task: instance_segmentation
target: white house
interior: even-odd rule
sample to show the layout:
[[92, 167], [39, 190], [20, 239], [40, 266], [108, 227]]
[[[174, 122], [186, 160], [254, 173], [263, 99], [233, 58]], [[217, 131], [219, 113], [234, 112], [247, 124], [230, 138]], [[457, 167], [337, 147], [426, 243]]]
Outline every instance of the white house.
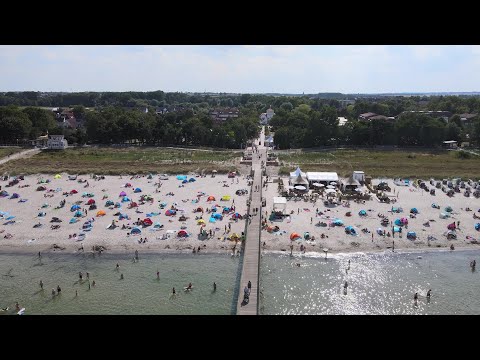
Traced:
[[48, 149], [64, 149], [68, 147], [68, 145], [67, 140], [64, 139], [64, 135], [49, 135], [49, 140], [48, 138], [47, 145]]
[[271, 107], [271, 105], [269, 109], [267, 109], [266, 113], [266, 117], [268, 121], [269, 120], [275, 115], [274, 111]]
[[267, 109], [266, 113], [262, 113], [260, 116], [261, 124], [263, 125], [267, 125], [269, 120], [275, 115], [274, 110], [270, 107], [271, 108]]

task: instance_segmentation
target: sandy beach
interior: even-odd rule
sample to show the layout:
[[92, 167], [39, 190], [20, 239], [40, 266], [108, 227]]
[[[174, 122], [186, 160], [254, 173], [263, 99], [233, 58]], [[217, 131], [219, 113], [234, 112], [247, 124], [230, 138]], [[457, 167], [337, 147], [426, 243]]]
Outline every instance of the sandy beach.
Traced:
[[[480, 200], [471, 196], [467, 198], [461, 193], [457, 193], [451, 198], [437, 188], [436, 195], [432, 195], [412, 186], [396, 186], [391, 178], [387, 180], [393, 194], [398, 192], [397, 202], [393, 204], [382, 203], [374, 197], [363, 204], [350, 201], [350, 207], [339, 205], [326, 208], [321, 197], [316, 203], [291, 200], [287, 201], [287, 213], [291, 215], [280, 221], [268, 221], [267, 226], [278, 226], [280, 231], [274, 232], [262, 231], [262, 241], [266, 242], [265, 250], [273, 250], [290, 251], [290, 243], [294, 244], [293, 252], [298, 252], [302, 243], [306, 248], [306, 252], [323, 252], [324, 247], [333, 252], [381, 251], [392, 248], [393, 242], [395, 251], [400, 250], [447, 248], [452, 244], [459, 249], [479, 249], [479, 245], [471, 242], [479, 239], [480, 233], [474, 229], [479, 220], [473, 218], [473, 214], [479, 210]], [[395, 238], [378, 234], [377, 228], [392, 233], [392, 222], [402, 218], [408, 218], [408, 226], [402, 226], [402, 234], [395, 233]], [[263, 194], [267, 201], [266, 210], [271, 211], [274, 196], [278, 196], [277, 183], [270, 182]], [[460, 227], [456, 229], [457, 240], [448, 240], [446, 236], [448, 224], [460, 222]], [[448, 205], [453, 209], [449, 218], [441, 219], [440, 215]], [[345, 226], [353, 226], [358, 235], [346, 235]], [[391, 223], [387, 226], [382, 226], [379, 214], [383, 214]], [[308, 241], [303, 238], [306, 231], [315, 237], [315, 241]], [[344, 226], [329, 226], [336, 219], [343, 220]], [[289, 236], [294, 232], [303, 237], [291, 242]], [[407, 239], [407, 234], [410, 230], [416, 233], [416, 240]], [[413, 207], [419, 210], [414, 219], [410, 217], [410, 211]], [[392, 213], [392, 207], [404, 209], [402, 213]], [[366, 210], [366, 216], [359, 216], [360, 210]], [[432, 208], [433, 203], [438, 204], [440, 209]], [[288, 184], [288, 177], [283, 177], [284, 184]], [[317, 223], [327, 223], [326, 227], [318, 226]], [[377, 184], [380, 180], [374, 179], [372, 183]], [[364, 228], [368, 229], [368, 233], [361, 232]], [[346, 216], [346, 212], [351, 212], [351, 216]], [[466, 207], [473, 211], [465, 211]], [[363, 186], [362, 191], [368, 190]], [[322, 232], [326, 237], [321, 238]]]
[[[108, 252], [159, 251], [185, 251], [192, 252], [193, 247], [200, 247], [202, 252], [230, 252], [235, 242], [226, 239], [235, 232], [240, 236], [245, 229], [245, 220], [232, 220], [232, 215], [237, 212], [243, 217], [247, 210], [246, 202], [248, 195], [236, 195], [236, 190], [247, 189], [247, 179], [240, 175], [233, 179], [223, 175], [201, 177], [190, 174], [186, 178], [196, 180], [184, 184], [174, 176], [169, 176], [167, 180], [160, 180], [158, 175], [149, 180], [146, 175], [135, 179], [128, 176], [107, 176], [102, 180], [95, 180], [87, 176], [80, 176], [75, 180], [69, 180], [67, 174], [61, 174], [62, 178], [56, 179], [50, 175], [27, 176], [24, 180], [11, 187], [6, 187], [9, 181], [0, 181], [3, 190], [7, 191], [9, 195], [5, 197], [0, 197], [0, 211], [6, 213], [0, 221], [0, 251], [9, 252], [26, 252], [51, 251], [76, 252], [83, 246], [85, 252], [91, 251], [93, 246], [104, 246]], [[152, 220], [152, 225], [147, 227], [139, 226], [141, 234], [132, 234], [131, 231], [138, 218]], [[216, 205], [218, 214], [224, 215], [222, 219], [212, 223], [206, 210]], [[205, 222], [204, 228], [208, 233], [212, 229], [212, 236], [205, 239], [198, 236], [202, 225], [195, 219], [202, 216]], [[76, 213], [70, 209], [79, 201], [81, 215], [76, 223], [69, 223]], [[130, 201], [123, 202], [119, 195], [123, 190], [129, 199], [139, 205], [135, 208], [128, 208]], [[82, 229], [85, 222], [93, 218], [92, 227], [89, 231]], [[140, 199], [142, 195], [150, 195], [154, 201], [141, 203]], [[87, 202], [94, 198], [97, 209], [90, 211]], [[173, 207], [178, 210], [175, 216], [167, 216], [165, 212]], [[105, 205], [108, 200], [122, 204], [120, 208]], [[235, 211], [222, 214], [223, 207], [234, 207]], [[189, 237], [177, 237], [180, 230], [185, 230]], [[119, 220], [118, 213], [128, 215], [128, 219]], [[59, 223], [51, 223], [52, 216], [63, 221]], [[88, 180], [89, 187], [84, 187], [87, 183], [78, 183], [79, 179]], [[227, 202], [220, 199], [225, 195], [232, 197]], [[45, 191], [37, 191], [37, 186], [46, 186]], [[106, 229], [114, 220], [115, 229]], [[105, 216], [97, 216], [97, 211], [105, 211]], [[42, 179], [51, 181], [44, 184], [37, 183]], [[81, 233], [87, 234], [83, 240], [77, 236]], [[199, 207], [203, 208], [203, 213], [193, 211]], [[66, 204], [61, 208], [57, 209], [63, 199]], [[93, 197], [81, 196], [85, 193], [92, 193]], [[146, 238], [148, 242], [139, 244], [139, 240]], [[61, 225], [55, 230], [51, 229], [51, 225]], [[213, 196], [216, 201], [207, 201], [209, 196]], [[15, 193], [19, 194], [19, 198], [10, 198]], [[162, 184], [158, 191], [156, 184], [160, 181]], [[140, 188], [143, 192], [135, 193], [135, 188]], [[156, 228], [155, 223], [159, 223], [164, 227]], [[183, 221], [179, 221], [181, 215], [187, 218]], [[72, 190], [76, 190], [77, 194], [70, 194]], [[164, 209], [160, 208], [161, 203], [165, 204]], [[53, 248], [54, 244], [63, 249]], [[124, 187], [129, 182], [132, 187]], [[42, 227], [33, 227], [40, 223]], [[38, 216], [43, 211], [45, 216]], [[69, 238], [74, 233], [77, 237]]]
[[[79, 176], [77, 180], [69, 180], [67, 174], [62, 174], [60, 179], [45, 175], [29, 176], [12, 187], [6, 187], [8, 181], [0, 181], [0, 186], [10, 195], [0, 198], [0, 211], [6, 213], [0, 221], [0, 252], [15, 252], [60, 251], [70, 253], [77, 252], [83, 246], [84, 251], [91, 251], [93, 246], [104, 246], [108, 252], [189, 252], [200, 246], [202, 252], [231, 252], [235, 242], [227, 238], [234, 233], [241, 235], [245, 228], [245, 220], [232, 220], [234, 212], [246, 216], [247, 202], [250, 192], [245, 176], [240, 175], [233, 179], [223, 175], [200, 177], [188, 173], [187, 178], [196, 180], [184, 184], [173, 175], [168, 180], [159, 180], [158, 175], [150, 179], [146, 175], [138, 178], [109, 176], [97, 181], [87, 176]], [[262, 242], [266, 251], [290, 251], [290, 243], [294, 244], [294, 252], [299, 252], [302, 243], [308, 252], [322, 252], [325, 247], [330, 252], [380, 251], [391, 248], [394, 240], [395, 250], [447, 248], [453, 243], [455, 247], [478, 249], [480, 245], [471, 243], [472, 239], [478, 240], [479, 232], [475, 230], [475, 224], [480, 221], [472, 217], [479, 207], [480, 200], [457, 193], [451, 198], [439, 190], [434, 196], [414, 187], [395, 186], [391, 178], [388, 182], [392, 189], [392, 193], [398, 193], [397, 203], [393, 204], [380, 203], [375, 197], [363, 204], [351, 202], [348, 208], [342, 205], [326, 208], [320, 198], [316, 203], [292, 200], [287, 202], [287, 213], [291, 215], [282, 221], [268, 221], [268, 225], [279, 227], [280, 231], [270, 233], [262, 229]], [[403, 226], [402, 234], [396, 233], [394, 238], [377, 234], [377, 229], [381, 228], [391, 232], [392, 226], [381, 227], [379, 214], [384, 214], [391, 222], [398, 218], [408, 218], [408, 227]], [[270, 213], [274, 196], [278, 196], [277, 184], [270, 182], [262, 194], [268, 202], [261, 211]], [[224, 214], [223, 219], [212, 223], [206, 209], [216, 205], [218, 213], [222, 214], [223, 207], [235, 207], [235, 211]], [[445, 235], [448, 223], [461, 221], [456, 240], [448, 240]], [[151, 219], [152, 225], [147, 227], [139, 226], [141, 234], [131, 234], [134, 223], [138, 219]], [[81, 216], [76, 223], [69, 223], [76, 213], [70, 208], [80, 201]], [[135, 208], [128, 208], [129, 202], [122, 202], [119, 195], [123, 190], [133, 202], [139, 205]], [[87, 202], [91, 197], [83, 197], [83, 193], [92, 193], [97, 206], [96, 210], [89, 210]], [[441, 219], [439, 215], [447, 205], [452, 206], [451, 218]], [[194, 210], [200, 207], [204, 208], [205, 227], [195, 219], [203, 214]], [[352, 226], [358, 231], [356, 236], [345, 234], [345, 226]], [[92, 227], [88, 232], [82, 229], [84, 223], [93, 218]], [[173, 206], [178, 210], [176, 216], [167, 216], [165, 212]], [[213, 234], [205, 238], [199, 237], [200, 227]], [[151, 195], [154, 201], [141, 203], [141, 195]], [[333, 219], [342, 219], [344, 226], [330, 226]], [[121, 208], [105, 205], [108, 200], [121, 203]], [[416, 231], [416, 240], [407, 239], [407, 231]], [[419, 212], [414, 219], [410, 217], [410, 209], [416, 207]], [[315, 237], [314, 241], [305, 240], [303, 236], [306, 231]], [[294, 231], [302, 237], [292, 242], [289, 237]], [[393, 207], [403, 207], [403, 212], [398, 214], [390, 212]], [[236, 190], [248, 189], [249, 195], [236, 195]], [[185, 230], [189, 237], [176, 236], [180, 230]], [[62, 223], [50, 223], [52, 217], [58, 217]], [[118, 213], [128, 215], [129, 219], [119, 219]], [[84, 187], [87, 183], [78, 183], [79, 179], [87, 180], [90, 187]], [[368, 216], [359, 216], [359, 210], [365, 210]], [[227, 202], [220, 199], [225, 195], [232, 197]], [[162, 185], [157, 193], [155, 184], [160, 181]], [[37, 186], [46, 186], [45, 191], [37, 191]], [[66, 203], [62, 208], [56, 209], [63, 199]], [[80, 233], [86, 233], [84, 240], [77, 238]], [[107, 230], [113, 219], [116, 227]], [[97, 216], [97, 211], [105, 211], [105, 216]], [[320, 222], [328, 223], [326, 227], [316, 226]], [[178, 221], [182, 213], [187, 218], [183, 221]], [[51, 181], [44, 184], [37, 183], [42, 179]], [[58, 229], [52, 230], [51, 225], [61, 225]], [[209, 196], [214, 196], [216, 201], [207, 201]], [[440, 209], [432, 208], [432, 203], [438, 204]], [[146, 238], [148, 242], [139, 244], [139, 240]], [[155, 223], [160, 223], [164, 227], [156, 228]], [[138, 187], [143, 191], [138, 193], [133, 192]], [[18, 198], [10, 198], [15, 193], [19, 194]], [[361, 232], [365, 227], [370, 233]], [[353, 216], [345, 216], [349, 210]], [[129, 182], [132, 187], [124, 187]], [[474, 211], [465, 211], [469, 207]], [[46, 215], [38, 216], [42, 211]], [[76, 194], [69, 193], [76, 189]], [[69, 238], [74, 233], [77, 237]], [[160, 209], [162, 203], [167, 205]], [[428, 236], [435, 238], [429, 241]], [[33, 227], [40, 223], [41, 227]]]

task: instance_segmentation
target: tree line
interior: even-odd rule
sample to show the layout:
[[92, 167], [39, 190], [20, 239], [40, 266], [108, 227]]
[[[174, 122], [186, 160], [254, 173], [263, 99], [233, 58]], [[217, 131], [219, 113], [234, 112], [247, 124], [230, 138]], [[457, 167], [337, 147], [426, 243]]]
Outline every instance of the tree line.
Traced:
[[[339, 111], [334, 106], [322, 105], [316, 109], [306, 104], [300, 105], [294, 108], [290, 103], [285, 103], [276, 111], [276, 115], [269, 121], [274, 133], [274, 142], [280, 149], [318, 147], [316, 146], [362, 145], [373, 146], [378, 145], [423, 146], [432, 147], [439, 146], [443, 140], [469, 141], [480, 144], [480, 120], [477, 118], [472, 125], [464, 125], [457, 114], [453, 116], [447, 122], [442, 118], [437, 118], [419, 113], [402, 113], [396, 120], [384, 119], [377, 119], [369, 121], [358, 121], [356, 117], [350, 116], [348, 122], [342, 126], [338, 126]], [[367, 111], [372, 109], [362, 110]]]
[[[254, 112], [245, 111], [238, 118], [230, 119], [218, 124], [213, 122], [207, 111], [200, 111], [196, 113], [190, 110], [162, 114], [148, 113], [116, 107], [107, 107], [100, 110], [86, 111], [82, 115], [84, 126], [78, 130], [59, 128], [52, 112], [44, 109], [29, 107], [22, 109], [14, 106], [0, 107], [0, 141], [4, 144], [12, 144], [23, 143], [27, 140], [32, 140], [43, 134], [64, 134], [69, 144], [133, 144], [157, 146], [179, 145], [205, 146], [231, 148], [239, 148], [245, 145], [248, 140], [259, 135], [258, 118]], [[76, 107], [73, 112], [77, 116], [84, 108]]]

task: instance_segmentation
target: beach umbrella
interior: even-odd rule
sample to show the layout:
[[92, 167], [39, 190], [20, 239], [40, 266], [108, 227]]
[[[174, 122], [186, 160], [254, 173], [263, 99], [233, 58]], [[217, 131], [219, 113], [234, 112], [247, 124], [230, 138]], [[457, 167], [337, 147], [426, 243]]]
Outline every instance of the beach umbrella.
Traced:
[[335, 193], [337, 192], [333, 189], [327, 189], [325, 192], [326, 194]]
[[54, 177], [54, 179], [61, 179], [61, 175], [60, 174], [56, 174]]
[[354, 191], [358, 192], [362, 192], [362, 189], [358, 188], [357, 187]]
[[161, 202], [161, 204], [160, 205], [164, 207], [167, 206], [167, 202]]
[[167, 216], [172, 216], [176, 214], [176, 211], [172, 209], [170, 209], [166, 211], [165, 214]]
[[310, 239], [310, 233], [308, 232], [304, 232], [304, 239], [306, 240]]
[[335, 219], [333, 222], [334, 225], [339, 226], [343, 226], [344, 224], [344, 222], [340, 219]]
[[187, 176], [183, 175], [177, 175], [176, 179], [177, 178], [179, 180], [186, 180], [187, 178]]
[[242, 217], [237, 211], [236, 213], [232, 215], [232, 219], [241, 219]]
[[184, 230], [180, 230], [179, 232], [178, 230], [177, 236], [180, 237], [187, 237], [188, 235], [188, 233]]
[[114, 205], [114, 202], [111, 200], [107, 200], [105, 204], [106, 207]]
[[132, 200], [126, 196], [124, 196], [122, 200], [122, 202], [128, 202]]
[[73, 218], [71, 219], [70, 219], [69, 223], [72, 224], [78, 222], [78, 219], [77, 218]]
[[480, 231], [480, 223], [476, 223], [475, 226], [475, 230]]
[[223, 218], [223, 216], [221, 214], [217, 213], [213, 214], [212, 217], [214, 217], [216, 219], [222, 220]]
[[139, 234], [141, 233], [141, 229], [137, 227], [135, 227], [131, 230], [131, 234]]
[[9, 194], [7, 191], [3, 190], [0, 192], [0, 196], [2, 197], [6, 197], [10, 195]]
[[197, 221], [197, 225], [204, 224], [205, 224], [205, 220], [201, 219]]
[[307, 188], [305, 186], [301, 185], [298, 185], [294, 186], [294, 189], [301, 190], [306, 190]]
[[217, 173], [217, 170], [212, 170], [212, 173]]
[[87, 205], [90, 205], [95, 204], [95, 200], [94, 199], [90, 199], [87, 201]]
[[411, 231], [407, 233], [407, 238], [410, 239], [416, 239], [417, 236], [415, 232], [413, 231]]
[[182, 182], [182, 184], [188, 183], [187, 179], [184, 179]]
[[334, 186], [338, 184], [335, 182], [330, 182], [329, 185], [333, 185]]
[[447, 225], [447, 229], [450, 230], [455, 230], [456, 228], [455, 222], [452, 223]]
[[137, 193], [142, 192], [141, 188], [137, 188], [139, 187], [135, 188], [134, 193]]
[[196, 212], [203, 212], [203, 208], [202, 207], [198, 207], [196, 210]]
[[70, 191], [70, 193], [71, 195], [79, 193], [78, 192], [78, 191], [74, 189]]
[[210, 224], [211, 223], [215, 223], [216, 221], [215, 217], [211, 216], [209, 219]]
[[411, 208], [410, 213], [417, 214], [418, 214], [418, 212], [417, 208]]
[[408, 224], [408, 219], [404, 217], [402, 218], [401, 219], [402, 224]]
[[446, 206], [448, 207], [445, 207], [444, 211], [448, 212], [452, 212], [453, 210], [454, 209], [450, 206]]
[[377, 230], [376, 230], [378, 235], [383, 235], [384, 234], [384, 230], [381, 228], [377, 228]]
[[83, 216], [83, 213], [81, 211], [77, 210], [74, 215], [74, 217], [79, 217]]
[[76, 204], [72, 206], [70, 210], [72, 212], [76, 210], [80, 209], [82, 208], [78, 205]]
[[335, 189], [335, 186], [331, 185], [326, 186], [327, 189]]
[[326, 186], [324, 184], [316, 183], [311, 184], [313, 185], [311, 186], [320, 188]]
[[359, 213], [360, 216], [366, 216], [367, 214], [368, 213], [364, 210], [360, 210]]
[[231, 196], [227, 195], [223, 195], [225, 196], [222, 196], [221, 200], [224, 201], [229, 201], [231, 198]]
[[153, 223], [151, 219], [147, 218], [146, 217], [143, 221], [144, 226], [151, 226]]
[[154, 225], [154, 228], [160, 228], [163, 226], [158, 222], [157, 221]]
[[45, 217], [46, 215], [46, 213], [44, 212], [39, 212], [37, 216], [40, 217]]
[[291, 233], [290, 237], [290, 241], [291, 239], [292, 241], [298, 238], [302, 238], [301, 237], [298, 233], [293, 232], [295, 233]]
[[103, 210], [99, 210], [96, 215], [97, 217], [106, 215], [106, 212]]
[[191, 182], [195, 182], [197, 180], [195, 178], [191, 178], [187, 181]]
[[20, 197], [21, 196], [17, 193], [13, 193], [10, 197], [10, 199], [15, 199]]
[[398, 218], [396, 220], [395, 218], [394, 224], [400, 226], [402, 226], [403, 225], [401, 220]]
[[240, 237], [237, 233], [233, 233], [230, 237], [232, 239], [239, 239]]
[[393, 228], [393, 232], [401, 232], [401, 227], [395, 226]]
[[123, 192], [120, 192], [119, 197], [123, 197], [127, 195], [125, 191], [121, 191]]
[[126, 188], [131, 187], [132, 187], [132, 184], [130, 183], [126, 183], [125, 186]]
[[355, 235], [357, 234], [355, 228], [354, 230], [353, 226], [348, 226], [346, 227], [345, 228], [345, 232], [348, 234]]
[[207, 202], [214, 201], [216, 200], [214, 196], [210, 196], [207, 198]]

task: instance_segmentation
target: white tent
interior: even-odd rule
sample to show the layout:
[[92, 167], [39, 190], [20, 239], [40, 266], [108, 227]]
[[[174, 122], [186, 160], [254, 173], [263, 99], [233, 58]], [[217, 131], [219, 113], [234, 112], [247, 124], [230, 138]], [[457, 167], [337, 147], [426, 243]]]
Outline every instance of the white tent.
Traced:
[[306, 173], [302, 172], [300, 168], [298, 166], [297, 169], [295, 171], [290, 173], [290, 178], [297, 178], [299, 175], [303, 177], [306, 177]]
[[286, 212], [287, 199], [284, 197], [273, 197], [273, 211], [282, 211], [283, 214], [287, 213]]
[[330, 184], [330, 182], [338, 182], [339, 178], [338, 179], [338, 174], [335, 172], [307, 172], [306, 175], [307, 179], [309, 183], [316, 183], [314, 182], [321, 183]]

